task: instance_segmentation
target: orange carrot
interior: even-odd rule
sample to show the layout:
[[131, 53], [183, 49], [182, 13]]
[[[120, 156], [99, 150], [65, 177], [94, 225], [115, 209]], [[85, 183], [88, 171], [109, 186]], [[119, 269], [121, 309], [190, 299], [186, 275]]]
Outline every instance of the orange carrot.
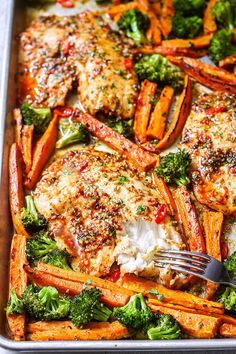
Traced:
[[196, 252], [202, 253], [206, 253], [205, 243], [200, 224], [199, 223], [195, 207], [192, 202], [189, 192], [185, 186], [182, 186], [175, 189], [173, 193], [174, 198], [176, 203], [179, 215], [188, 244], [191, 251]]
[[162, 306], [155, 306], [150, 306], [153, 311], [164, 314], [169, 314], [173, 316], [179, 323], [184, 332], [189, 335], [196, 338], [214, 338], [217, 334], [218, 329], [221, 323], [221, 319], [210, 316], [199, 314], [186, 312], [182, 310], [177, 310], [169, 308]]
[[14, 109], [13, 112], [13, 116], [15, 123], [15, 141], [21, 151], [22, 145], [22, 140], [21, 142], [22, 137], [23, 119], [20, 109]]
[[153, 45], [160, 45], [162, 40], [161, 36], [160, 23], [159, 19], [156, 16], [153, 10], [149, 9], [147, 12], [148, 16], [149, 14], [150, 22], [150, 26], [146, 34], [148, 40], [153, 40], [151, 41], [155, 44]]
[[175, 10], [172, 3], [172, 0], [163, 0], [162, 4], [163, 3], [161, 16], [160, 20], [161, 30], [164, 37], [166, 37], [171, 33], [172, 29], [172, 17], [174, 16], [175, 12]]
[[153, 174], [153, 178], [154, 182], [162, 196], [168, 208], [170, 215], [171, 215], [176, 217], [177, 213], [177, 210], [175, 202], [171, 193], [167, 185], [163, 179], [164, 178], [158, 177], [157, 178], [155, 171]]
[[171, 146], [178, 137], [180, 134], [183, 128], [190, 111], [191, 107], [192, 95], [191, 81], [188, 75], [186, 75], [184, 79], [184, 86], [181, 94], [179, 98], [178, 102], [173, 119], [171, 122], [169, 127], [164, 136], [162, 140], [160, 140], [156, 146], [156, 150], [161, 150], [170, 146]]
[[22, 155], [25, 165], [26, 168], [25, 169], [26, 173], [29, 173], [32, 163], [32, 152], [33, 138], [34, 126], [32, 125], [24, 125], [22, 131]]
[[232, 56], [228, 56], [223, 59], [219, 62], [219, 67], [224, 69], [228, 69], [235, 66], [236, 64], [236, 55], [230, 55]]
[[163, 40], [162, 42], [162, 46], [167, 47], [180, 47], [185, 48], [200, 49], [205, 48], [209, 46], [212, 36], [212, 34], [208, 35], [198, 37], [191, 39], [177, 39]]
[[148, 137], [161, 140], [163, 138], [165, 130], [167, 120], [169, 112], [174, 95], [174, 89], [170, 86], [165, 86], [162, 92], [158, 102], [155, 107], [153, 112], [151, 115], [150, 122], [147, 131], [147, 137]]
[[[27, 285], [27, 276], [23, 268], [23, 267], [26, 262], [26, 236], [24, 235], [15, 234], [13, 237], [11, 246], [10, 257], [9, 287], [9, 296], [14, 289], [18, 297], [21, 297], [23, 292]], [[25, 314], [8, 314], [7, 317], [8, 323], [11, 333], [12, 337], [16, 340], [25, 340], [25, 329], [26, 321]]]
[[[64, 279], [48, 273], [42, 271], [35, 268], [34, 269], [26, 265], [25, 269], [27, 273], [30, 280], [35, 283], [39, 285], [44, 286], [48, 285], [56, 287], [61, 293], [73, 296], [77, 294], [83, 290], [84, 282], [85, 281], [81, 281], [69, 279]], [[128, 292], [127, 289], [123, 289], [117, 286], [116, 290], [115, 288], [104, 288], [96, 285], [101, 291], [101, 299], [104, 303], [110, 307], [121, 306], [125, 305], [128, 301], [133, 292], [131, 291]], [[92, 281], [92, 284], [87, 287], [96, 286]], [[91, 278], [87, 275], [87, 280]]]
[[21, 218], [21, 210], [24, 205], [23, 181], [22, 172], [22, 159], [20, 151], [18, 146], [15, 142], [11, 147], [9, 159], [9, 188], [10, 206], [13, 224], [15, 229], [18, 234], [28, 235], [23, 225]]
[[188, 74], [196, 80], [202, 84], [214, 90], [225, 91], [232, 93], [236, 93], [236, 76], [220, 68], [215, 67], [211, 65], [205, 64], [198, 60], [192, 58], [182, 57], [169, 57], [169, 60], [174, 64], [178, 66]]
[[86, 127], [91, 133], [128, 159], [132, 161], [136, 166], [142, 170], [146, 171], [155, 166], [157, 158], [153, 155], [146, 152], [135, 144], [101, 122], [91, 116], [87, 114], [79, 111], [75, 119], [85, 125]]
[[165, 303], [182, 306], [195, 309], [197, 313], [198, 310], [205, 312], [208, 311], [211, 313], [222, 315], [224, 312], [224, 308], [223, 304], [216, 302], [211, 301], [200, 298], [189, 293], [178, 290], [169, 289], [160, 284], [137, 276], [133, 274], [125, 274], [122, 280], [122, 285], [126, 288], [142, 294], [149, 297], [149, 303], [156, 304], [156, 297], [150, 294], [150, 290], [154, 289], [158, 291], [163, 297], [163, 306], [165, 306]]
[[120, 4], [115, 6], [112, 6], [106, 10], [106, 13], [110, 15], [110, 16], [114, 16], [119, 13], [121, 13], [121, 14], [129, 10], [134, 9], [139, 7], [138, 2], [135, 1], [124, 4]]
[[34, 151], [32, 165], [31, 169], [28, 174], [25, 182], [25, 186], [29, 189], [33, 189], [38, 180], [44, 167], [51, 156], [54, 150], [57, 137], [57, 127], [58, 119], [57, 115], [55, 115], [44, 133], [37, 143]]
[[197, 58], [205, 56], [208, 52], [205, 50], [198, 50], [190, 48], [176, 47], [170, 47], [161, 45], [157, 46], [152, 46], [144, 45], [146, 46], [141, 46], [141, 47], [134, 50], [135, 55], [136, 54], [160, 54], [164, 56], [184, 56], [188, 57]]
[[148, 124], [151, 110], [152, 106], [151, 101], [154, 97], [157, 85], [154, 83], [147, 81], [149, 80], [144, 80], [142, 83], [140, 93], [138, 98], [134, 121], [134, 131], [137, 142], [142, 143], [146, 141], [147, 135], [146, 129], [147, 129]]
[[213, 33], [217, 31], [217, 27], [215, 19], [213, 15], [212, 14], [212, 10], [215, 5], [217, 1], [218, 0], [209, 0], [209, 1], [205, 10], [203, 20], [203, 26], [204, 34], [207, 35]]
[[[27, 324], [27, 333], [41, 332], [45, 331], [54, 330], [60, 330], [62, 331], [66, 329], [79, 329], [75, 326], [74, 326], [72, 322], [67, 320], [63, 320], [59, 321], [39, 321]], [[88, 329], [100, 329], [109, 328], [110, 324], [109, 322], [90, 322], [83, 328]]]
[[57, 329], [57, 328], [45, 331], [38, 331], [34, 332], [30, 335], [30, 339], [34, 341], [51, 340], [116, 340], [124, 338], [128, 338], [130, 335], [126, 327], [119, 322], [116, 321], [111, 323], [101, 326], [100, 325], [94, 328], [88, 328], [82, 329], [71, 327], [66, 327], [62, 330], [61, 328]]

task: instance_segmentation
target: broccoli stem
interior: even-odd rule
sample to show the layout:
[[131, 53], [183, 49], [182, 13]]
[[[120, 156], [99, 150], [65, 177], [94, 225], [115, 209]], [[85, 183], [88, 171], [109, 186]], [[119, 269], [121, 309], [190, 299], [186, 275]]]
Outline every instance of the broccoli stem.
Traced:
[[101, 303], [94, 309], [93, 315], [93, 319], [102, 322], [106, 322], [109, 318], [112, 312], [112, 311]]

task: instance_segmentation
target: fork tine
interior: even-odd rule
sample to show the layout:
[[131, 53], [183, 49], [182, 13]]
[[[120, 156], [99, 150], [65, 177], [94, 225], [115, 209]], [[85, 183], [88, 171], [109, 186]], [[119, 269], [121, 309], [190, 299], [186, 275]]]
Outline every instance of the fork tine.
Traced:
[[178, 255], [189, 256], [191, 259], [194, 256], [200, 258], [201, 258], [209, 262], [211, 259], [211, 257], [207, 255], [194, 252], [182, 250], [159, 250], [158, 253], [176, 254]]
[[196, 263], [196, 265], [200, 265], [206, 267], [208, 263], [207, 263], [196, 258], [187, 257], [185, 256], [177, 255], [166, 253], [162, 252], [164, 253], [156, 253], [155, 256], [159, 258], [160, 257], [167, 259], [176, 259], [185, 261], [193, 263]]
[[205, 269], [201, 267], [194, 265], [193, 265], [189, 263], [175, 261], [167, 260], [155, 259], [154, 262], [157, 262], [163, 264], [170, 265], [176, 265], [180, 267], [183, 267], [183, 269], [191, 269], [201, 273], [204, 273]]
[[[177, 266], [173, 265], [169, 267], [171, 268], [171, 269], [175, 271], [182, 272], [180, 273], [185, 273], [195, 275], [204, 279], [205, 279], [207, 278], [203, 275], [205, 274], [201, 274], [192, 270], [187, 269]], [[160, 264], [156, 262], [155, 262], [155, 265], [158, 267], [163, 268], [166, 266], [162, 263]]]

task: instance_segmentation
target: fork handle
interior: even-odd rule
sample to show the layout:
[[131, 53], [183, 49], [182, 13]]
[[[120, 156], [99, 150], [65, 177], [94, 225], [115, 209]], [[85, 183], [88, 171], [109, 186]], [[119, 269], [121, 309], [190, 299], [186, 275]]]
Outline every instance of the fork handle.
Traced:
[[230, 278], [229, 279], [228, 281], [224, 281], [220, 283], [223, 284], [230, 286], [234, 286], [232, 287], [236, 288], [236, 280], [234, 280]]

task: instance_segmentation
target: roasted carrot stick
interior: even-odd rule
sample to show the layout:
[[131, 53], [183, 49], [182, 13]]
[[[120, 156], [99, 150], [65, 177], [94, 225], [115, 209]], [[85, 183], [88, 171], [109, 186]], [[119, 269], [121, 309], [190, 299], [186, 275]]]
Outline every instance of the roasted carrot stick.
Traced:
[[[27, 271], [28, 276], [31, 281], [39, 285], [43, 286], [50, 285], [56, 287], [61, 293], [66, 294], [73, 296], [77, 294], [83, 290], [84, 282], [68, 279], [64, 279], [48, 273], [39, 270], [34, 268], [30, 268], [29, 266], [25, 266], [25, 270]], [[101, 299], [104, 303], [110, 307], [121, 306], [125, 305], [128, 301], [133, 292], [127, 292], [127, 289], [123, 289], [117, 286], [117, 289], [112, 288], [108, 289], [109, 288], [103, 288], [98, 285], [96, 285], [101, 291]], [[87, 287], [96, 286], [93, 282], [92, 284]], [[87, 279], [90, 279], [88, 274]]]
[[214, 67], [211, 65], [205, 64], [198, 60], [192, 58], [182, 57], [169, 57], [169, 60], [174, 64], [178, 66], [188, 74], [196, 80], [206, 86], [214, 90], [225, 91], [232, 93], [236, 93], [236, 76], [220, 68]]
[[236, 325], [225, 323], [223, 324], [222, 325], [219, 330], [220, 335], [224, 337], [231, 338], [235, 338], [236, 336]]
[[11, 147], [9, 161], [9, 188], [10, 206], [13, 224], [15, 229], [18, 234], [28, 235], [23, 225], [21, 218], [21, 210], [24, 205], [23, 181], [22, 172], [22, 159], [20, 151], [18, 146], [15, 142]]
[[161, 31], [164, 37], [166, 37], [171, 33], [172, 27], [172, 17], [174, 16], [175, 12], [175, 10], [172, 3], [172, 0], [163, 0], [162, 4], [163, 2], [161, 17], [160, 19]]
[[163, 179], [164, 178], [158, 177], [157, 176], [155, 172], [153, 174], [153, 178], [154, 182], [162, 196], [168, 208], [170, 215], [175, 216], [175, 218], [177, 214], [177, 210], [175, 202], [171, 193], [167, 185]]
[[[26, 246], [26, 236], [24, 235], [15, 234], [13, 237], [11, 246], [10, 257], [9, 287], [9, 297], [14, 288], [18, 297], [21, 297], [23, 292], [27, 285], [27, 276], [23, 268], [23, 267], [26, 262], [26, 252], [25, 254]], [[25, 329], [26, 321], [25, 314], [9, 314], [7, 317], [8, 323], [11, 333], [12, 337], [16, 340], [25, 340]]]
[[151, 116], [147, 131], [147, 137], [148, 137], [161, 140], [163, 138], [165, 130], [167, 120], [171, 105], [174, 95], [174, 89], [170, 86], [165, 86], [157, 103]]
[[206, 253], [205, 241], [203, 236], [202, 231], [197, 215], [195, 207], [192, 202], [189, 192], [185, 186], [177, 187], [173, 192], [173, 196], [175, 200], [177, 207], [179, 215], [188, 244], [191, 251], [196, 252], [202, 253]]
[[207, 35], [213, 33], [217, 31], [217, 27], [215, 19], [213, 15], [212, 14], [212, 10], [215, 5], [217, 1], [218, 0], [209, 0], [209, 1], [206, 8], [204, 12], [203, 22], [203, 26], [204, 34]]
[[48, 340], [117, 340], [123, 338], [128, 338], [130, 335], [126, 327], [120, 323], [120, 322], [116, 321], [104, 327], [98, 326], [98, 328], [88, 328], [82, 329], [74, 328], [54, 329], [46, 331], [36, 331], [30, 335], [30, 339], [34, 341]]
[[166, 132], [162, 140], [160, 140], [156, 146], [156, 150], [161, 150], [170, 146], [171, 146], [178, 137], [180, 134], [183, 128], [190, 111], [191, 107], [192, 95], [192, 88], [191, 81], [188, 75], [186, 75], [184, 79], [184, 86], [181, 94], [179, 98], [178, 102], [173, 119], [172, 120], [169, 127]]
[[155, 44], [153, 45], [160, 45], [162, 40], [160, 26], [160, 22], [158, 18], [156, 16], [153, 10], [149, 9], [147, 12], [148, 16], [149, 14], [150, 22], [150, 26], [146, 34], [148, 40], [153, 40], [151, 41]]
[[22, 137], [23, 119], [20, 109], [14, 109], [13, 112], [13, 116], [15, 123], [15, 141], [21, 151], [22, 145], [22, 140], [21, 142]]
[[122, 285], [126, 288], [134, 291], [138, 293], [143, 293], [143, 295], [148, 296], [150, 303], [156, 303], [156, 297], [150, 294], [150, 290], [154, 289], [158, 291], [163, 297], [163, 306], [165, 306], [165, 303], [182, 306], [194, 309], [197, 311], [199, 310], [204, 312], [208, 311], [211, 313], [222, 315], [224, 312], [224, 307], [221, 303], [206, 300], [185, 292], [179, 290], [175, 290], [169, 289], [160, 284], [137, 276], [133, 274], [125, 274], [122, 280]]
[[189, 335], [196, 338], [214, 338], [217, 334], [218, 329], [221, 323], [221, 319], [205, 315], [187, 312], [164, 307], [165, 306], [160, 306], [150, 305], [151, 309], [159, 313], [168, 314], [172, 315], [179, 323], [184, 332]]
[[[223, 214], [220, 212], [216, 212], [208, 210], [204, 210], [203, 215], [203, 223], [205, 234], [206, 246], [207, 254], [211, 256], [220, 261], [222, 260], [221, 253], [221, 242], [220, 244], [223, 224]], [[218, 287], [218, 285], [211, 282], [207, 282], [205, 294], [205, 298], [210, 299], [214, 296], [214, 294]]]
[[160, 2], [154, 2], [152, 5], [152, 7], [154, 11], [157, 16], [161, 16], [162, 10]]
[[[27, 333], [41, 332], [45, 331], [54, 330], [60, 330], [62, 331], [66, 329], [79, 329], [75, 326], [74, 326], [72, 322], [67, 320], [63, 320], [65, 321], [51, 321], [47, 322], [45, 321], [41, 321], [30, 323], [27, 326]], [[102, 329], [109, 328], [110, 324], [109, 322], [90, 322], [83, 328], [86, 329]]]
[[135, 1], [124, 4], [120, 4], [115, 6], [111, 6], [110, 8], [106, 10], [106, 13], [110, 15], [111, 16], [115, 16], [117, 14], [123, 13], [129, 10], [134, 9], [139, 7], [139, 6], [138, 2]]
[[22, 155], [25, 165], [25, 169], [26, 173], [29, 173], [32, 163], [32, 152], [33, 138], [34, 126], [32, 125], [24, 125], [22, 131]]
[[206, 50], [198, 50], [189, 48], [177, 47], [169, 47], [161, 45], [159, 46], [146, 46], [148, 45], [135, 49], [134, 52], [136, 54], [156, 54], [154, 53], [160, 54], [164, 56], [184, 56], [194, 58], [199, 58], [204, 56], [208, 53], [207, 52]]
[[55, 115], [44, 133], [37, 143], [33, 154], [33, 158], [32, 165], [31, 169], [28, 174], [25, 182], [25, 186], [29, 189], [33, 189], [36, 184], [45, 165], [51, 156], [54, 150], [57, 137], [57, 127], [58, 119], [57, 115]]
[[143, 143], [146, 141], [147, 135], [147, 128], [149, 120], [151, 110], [152, 106], [151, 101], [154, 97], [154, 95], [156, 91], [157, 85], [154, 83], [147, 81], [149, 80], [144, 80], [142, 83], [140, 93], [137, 102], [134, 121], [134, 130], [136, 142]]
[[185, 48], [200, 49], [208, 47], [210, 43], [212, 37], [211, 33], [210, 35], [208, 35], [197, 37], [193, 39], [177, 39], [163, 40], [162, 42], [162, 46], [167, 47], [172, 47], [181, 48], [179, 47]]
[[91, 116], [87, 114], [82, 112], [78, 112], [76, 119], [83, 124], [84, 124], [89, 131], [98, 138], [112, 148], [117, 151], [129, 160], [131, 160], [136, 166], [142, 170], [146, 171], [155, 166], [157, 157], [146, 152], [141, 148], [136, 145], [129, 140], [125, 138], [106, 125]]

